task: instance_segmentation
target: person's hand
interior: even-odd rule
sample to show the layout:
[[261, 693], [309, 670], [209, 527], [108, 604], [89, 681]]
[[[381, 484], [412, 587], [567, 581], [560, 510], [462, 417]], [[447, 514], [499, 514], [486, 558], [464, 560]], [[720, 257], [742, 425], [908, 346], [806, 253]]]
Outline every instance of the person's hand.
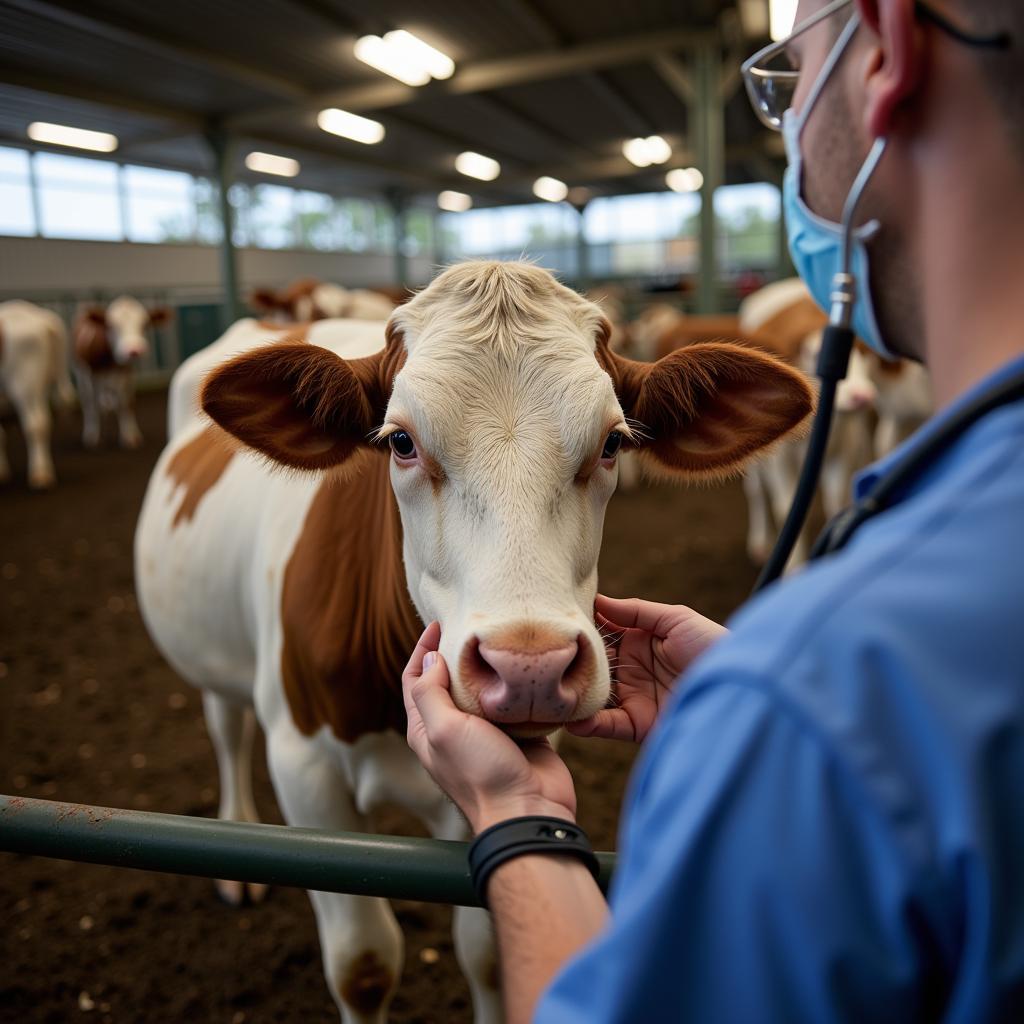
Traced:
[[451, 698], [449, 675], [443, 658], [437, 651], [440, 640], [440, 625], [435, 622], [426, 628], [403, 673], [403, 693], [408, 722], [407, 741], [429, 773], [465, 814], [475, 834], [507, 818], [542, 814], [575, 822], [576, 798], [570, 771], [546, 739], [516, 742], [494, 724], [458, 709]]
[[644, 741], [680, 674], [701, 654], [727, 632], [724, 627], [684, 606], [665, 605], [634, 599], [620, 600], [598, 595], [595, 602], [595, 620], [601, 632], [610, 638], [608, 649], [613, 668], [616, 706], [599, 711], [589, 718], [566, 726], [567, 731], [575, 736]]

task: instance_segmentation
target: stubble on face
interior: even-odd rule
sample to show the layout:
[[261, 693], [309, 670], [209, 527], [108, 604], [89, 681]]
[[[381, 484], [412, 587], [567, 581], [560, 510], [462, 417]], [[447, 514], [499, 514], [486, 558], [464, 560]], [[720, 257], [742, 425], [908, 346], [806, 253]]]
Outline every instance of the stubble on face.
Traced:
[[[855, 97], [849, 69], [858, 65], [858, 39], [853, 40], [815, 103], [802, 136], [801, 145], [804, 157], [803, 197], [813, 211], [834, 222], [841, 222], [845, 201], [871, 147]], [[886, 176], [885, 156], [861, 203], [857, 221], [858, 225], [876, 218], [882, 227], [868, 243], [871, 294], [879, 327], [889, 349], [901, 355], [919, 360], [923, 354], [923, 320], [920, 307], [918, 281], [905, 228], [907, 208], [879, 184]]]

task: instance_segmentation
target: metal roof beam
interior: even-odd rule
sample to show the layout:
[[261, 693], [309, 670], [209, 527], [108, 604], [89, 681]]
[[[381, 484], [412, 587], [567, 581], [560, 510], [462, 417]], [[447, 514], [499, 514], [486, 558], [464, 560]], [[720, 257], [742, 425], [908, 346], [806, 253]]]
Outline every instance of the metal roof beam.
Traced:
[[302, 105], [288, 104], [245, 112], [226, 118], [227, 127], [237, 130], [245, 130], [264, 123], [270, 119], [293, 117], [297, 110], [318, 110], [327, 107], [338, 107], [355, 112], [370, 113], [413, 103], [419, 98], [442, 95], [467, 95], [579, 74], [646, 60], [660, 52], [692, 46], [707, 38], [707, 34], [683, 28], [569, 46], [560, 50], [533, 52], [505, 58], [473, 62], [462, 65], [451, 79], [420, 88], [410, 87], [396, 81], [381, 81], [315, 94]]
[[255, 89], [289, 100], [302, 101], [308, 96], [307, 92], [290, 80], [225, 56], [222, 52], [167, 37], [122, 17], [108, 12], [101, 17], [87, 12], [81, 3], [74, 0], [6, 0], [8, 6], [57, 22], [118, 43], [162, 54], [203, 68]]

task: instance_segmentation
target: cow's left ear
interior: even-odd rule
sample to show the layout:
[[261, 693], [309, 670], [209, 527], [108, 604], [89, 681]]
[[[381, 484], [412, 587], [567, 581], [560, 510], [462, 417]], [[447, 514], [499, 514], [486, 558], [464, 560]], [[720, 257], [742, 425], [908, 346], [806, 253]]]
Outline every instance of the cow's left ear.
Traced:
[[814, 408], [814, 396], [806, 376], [777, 359], [758, 350], [734, 343], [699, 343], [674, 352], [655, 363], [643, 363], [621, 358], [599, 340], [597, 357], [612, 378], [625, 415], [639, 424], [639, 449], [655, 467], [670, 474], [690, 478], [716, 478], [738, 472], [756, 453], [800, 428]]
[[341, 465], [359, 448], [372, 444], [374, 430], [382, 424], [395, 376], [404, 361], [404, 344], [399, 333], [389, 328], [385, 349], [366, 358], [346, 360], [325, 349], [297, 340], [286, 339], [236, 356], [210, 373], [200, 394], [202, 408], [219, 426], [250, 448], [287, 467], [304, 470], [323, 470]]
[[167, 306], [157, 306], [148, 310], [150, 326], [159, 328], [169, 323], [173, 318], [173, 311]]

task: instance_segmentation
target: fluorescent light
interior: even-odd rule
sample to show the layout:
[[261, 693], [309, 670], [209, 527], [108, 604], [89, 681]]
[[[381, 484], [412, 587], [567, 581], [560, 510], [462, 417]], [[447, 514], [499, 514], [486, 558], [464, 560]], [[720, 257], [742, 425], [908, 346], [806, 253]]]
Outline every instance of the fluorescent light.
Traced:
[[456, 69], [452, 59], [406, 30], [394, 30], [383, 36], [367, 35], [358, 39], [354, 48], [355, 57], [372, 67], [411, 86], [423, 86], [432, 79], [446, 79], [451, 77]]
[[410, 63], [417, 64], [428, 72], [433, 79], [443, 80], [453, 76], [455, 69], [454, 61], [448, 56], [406, 30], [395, 30], [384, 35], [384, 41], [398, 53], [402, 54]]
[[700, 170], [694, 167], [688, 168], [679, 168], [669, 171], [666, 176], [666, 183], [673, 191], [682, 193], [697, 192], [703, 187], [704, 177]]
[[796, 15], [798, 0], [769, 0], [769, 17], [770, 25], [769, 29], [771, 40], [776, 41], [784, 39], [792, 32]]
[[377, 144], [384, 138], [385, 132], [383, 125], [376, 121], [336, 108], [327, 108], [318, 114], [317, 123], [323, 131], [365, 144]]
[[561, 181], [552, 177], [542, 176], [533, 183], [533, 193], [539, 198], [551, 202], [561, 202], [568, 196], [569, 190], [567, 185]]
[[461, 192], [450, 190], [440, 192], [437, 198], [438, 207], [443, 210], [450, 212], [463, 212], [472, 208], [472, 199], [470, 195]]
[[464, 175], [486, 181], [496, 180], [500, 173], [500, 164], [493, 159], [472, 151], [467, 151], [462, 153], [456, 158], [455, 165], [457, 171]]
[[668, 161], [672, 154], [671, 148], [665, 139], [659, 135], [653, 135], [645, 138], [636, 138], [629, 140], [623, 144], [622, 150], [627, 159], [637, 167], [647, 167], [653, 164], [662, 164]]
[[410, 86], [422, 86], [431, 80], [431, 74], [421, 65], [407, 61], [380, 36], [369, 35], [357, 39], [354, 50], [355, 56], [364, 63]]
[[300, 165], [296, 159], [255, 151], [249, 153], [245, 159], [245, 166], [255, 172], [287, 177], [294, 177], [299, 173]]
[[93, 131], [43, 122], [32, 122], [27, 129], [28, 137], [38, 142], [102, 152], [111, 152], [117, 149], [118, 141], [116, 136], [109, 133]]

